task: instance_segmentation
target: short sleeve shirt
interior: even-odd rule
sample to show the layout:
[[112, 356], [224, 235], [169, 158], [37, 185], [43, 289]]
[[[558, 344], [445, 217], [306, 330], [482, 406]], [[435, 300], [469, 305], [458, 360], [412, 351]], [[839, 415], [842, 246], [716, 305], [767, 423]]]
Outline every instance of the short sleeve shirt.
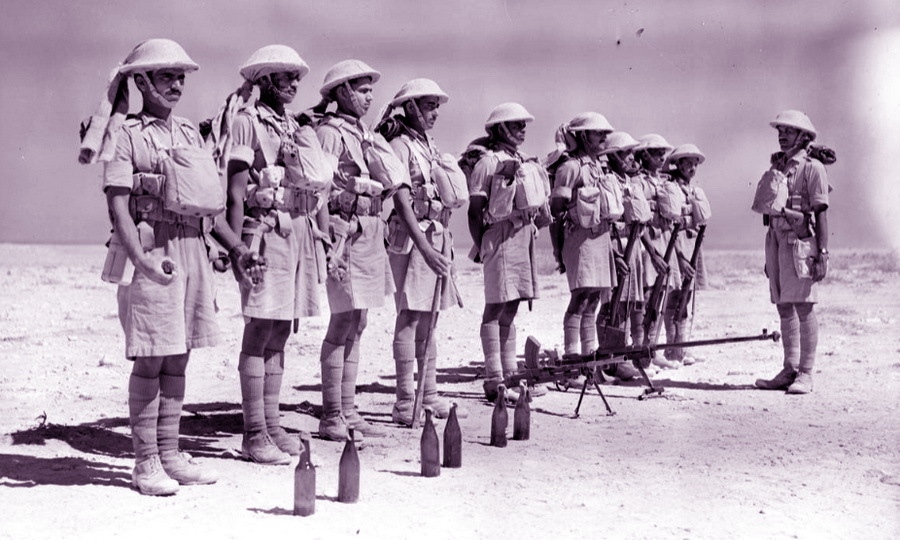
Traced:
[[[232, 126], [233, 145], [230, 151], [229, 160], [241, 162], [258, 171], [269, 165], [280, 164], [280, 159], [279, 153], [283, 134], [293, 133], [299, 128], [299, 124], [289, 111], [285, 111], [284, 116], [280, 116], [265, 104], [257, 102], [254, 107], [243, 110], [235, 119]], [[257, 133], [260, 128], [264, 133]]]
[[791, 208], [808, 211], [820, 206], [827, 208], [829, 201], [829, 187], [825, 166], [819, 160], [809, 158], [805, 149], [794, 155], [791, 159], [786, 161], [778, 153], [773, 158], [773, 166], [788, 176], [788, 185], [789, 199]]
[[110, 187], [123, 187], [133, 189], [133, 175], [138, 172], [151, 173], [159, 173], [159, 153], [163, 150], [179, 146], [202, 146], [201, 138], [199, 133], [189, 120], [179, 117], [171, 117], [171, 125], [164, 120], [142, 112], [126, 119], [117, 140], [116, 147], [112, 159], [104, 165], [104, 171], [102, 187], [104, 191]]
[[575, 190], [582, 187], [599, 187], [602, 178], [607, 174], [604, 162], [587, 156], [582, 156], [575, 158], [570, 158], [560, 165], [556, 172], [551, 197], [557, 197], [567, 199], [571, 199]]
[[410, 186], [414, 192], [424, 185], [432, 183], [431, 176], [431, 168], [433, 161], [438, 156], [438, 152], [429, 136], [424, 140], [404, 133], [392, 140], [390, 144], [396, 155], [407, 168], [411, 182]]

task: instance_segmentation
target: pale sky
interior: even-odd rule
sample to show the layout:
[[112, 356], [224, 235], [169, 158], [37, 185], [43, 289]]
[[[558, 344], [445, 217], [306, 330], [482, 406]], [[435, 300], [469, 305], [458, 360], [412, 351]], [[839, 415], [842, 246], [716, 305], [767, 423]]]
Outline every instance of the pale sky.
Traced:
[[[696, 177], [714, 205], [707, 245], [720, 248], [761, 248], [765, 232], [760, 217], [749, 210], [754, 186], [777, 147], [775, 131], [767, 125], [781, 109], [795, 108], [807, 112], [819, 131], [819, 141], [837, 150], [838, 162], [828, 168], [833, 190], [831, 211], [832, 247], [900, 247], [899, 229], [889, 221], [897, 209], [896, 164], [900, 125], [900, 10], [893, 1], [738, 1], [708, 0], [656, 1], [437, 0], [355, 1], [340, 0], [290, 1], [32, 1], [6, 0], [0, 27], [0, 119], [0, 158], [7, 172], [0, 177], [0, 242], [103, 244], [109, 229], [100, 183], [101, 167], [77, 165], [78, 123], [94, 111], [109, 72], [138, 42], [155, 37], [175, 39], [202, 67], [190, 76], [176, 114], [197, 122], [214, 114], [226, 95], [240, 84], [238, 68], [255, 49], [274, 42], [293, 46], [312, 67], [293, 105], [296, 111], [315, 104], [326, 69], [340, 60], [358, 57], [383, 73], [367, 122], [407, 79], [434, 78], [450, 96], [432, 133], [443, 152], [459, 153], [468, 141], [483, 134], [483, 121], [494, 104], [518, 100], [534, 115], [523, 150], [544, 157], [552, 148], [555, 128], [581, 111], [601, 111], [616, 128], [637, 136], [657, 131], [674, 144], [696, 143], [707, 156]], [[468, 244], [462, 211], [453, 219], [458, 243]]]

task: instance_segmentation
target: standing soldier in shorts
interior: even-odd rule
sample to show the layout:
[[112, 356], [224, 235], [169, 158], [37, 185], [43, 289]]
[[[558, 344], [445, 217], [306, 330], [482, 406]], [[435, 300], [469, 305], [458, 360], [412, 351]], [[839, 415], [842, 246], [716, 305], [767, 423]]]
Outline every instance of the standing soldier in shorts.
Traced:
[[614, 256], [610, 236], [610, 222], [601, 218], [594, 208], [599, 199], [597, 195], [606, 172], [605, 163], [601, 158], [608, 135], [613, 132], [613, 128], [601, 113], [587, 112], [578, 115], [559, 129], [557, 137], [564, 153], [558, 157], [551, 155], [547, 164], [553, 172], [553, 185], [550, 198], [550, 207], [554, 222], [551, 228], [560, 268], [565, 270], [571, 296], [563, 318], [565, 354], [588, 354], [597, 348], [596, 315], [603, 291], [609, 292], [616, 282]]
[[[448, 191], [450, 175], [456, 179], [460, 191], [466, 191], [465, 177], [454, 159], [441, 155], [428, 132], [432, 129], [438, 117], [438, 109], [450, 99], [433, 80], [415, 79], [404, 84], [386, 109], [378, 129], [390, 143], [398, 157], [408, 170], [411, 183], [400, 187], [393, 196], [395, 211], [388, 223], [389, 258], [396, 288], [395, 298], [397, 311], [394, 334], [393, 353], [396, 370], [396, 400], [392, 412], [392, 421], [402, 425], [412, 426], [415, 388], [413, 377], [414, 365], [418, 362], [418, 372], [424, 379], [424, 405], [432, 408], [437, 419], [449, 416], [449, 405], [438, 397], [436, 378], [436, 337], [432, 336], [428, 350], [425, 350], [429, 330], [436, 322], [431, 319], [460, 300], [452, 279], [453, 248], [449, 225], [452, 210], [467, 202], [467, 193]], [[436, 289], [440, 291], [436, 312], [431, 312]], [[401, 106], [404, 113], [390, 117], [390, 111]], [[465, 409], [457, 408], [457, 416], [467, 416]]]
[[[380, 216], [383, 198], [390, 195], [403, 179], [377, 174], [374, 152], [380, 147], [380, 159], [398, 161], [382, 137], [373, 133], [361, 120], [371, 107], [373, 86], [379, 79], [381, 74], [359, 60], [346, 60], [336, 64], [326, 74], [320, 93], [323, 99], [314, 112], [324, 113], [316, 129], [323, 148], [332, 160], [335, 171], [329, 205], [335, 251], [330, 254], [330, 266], [326, 284], [331, 316], [321, 352], [323, 411], [319, 426], [320, 437], [333, 440], [349, 439], [348, 427], [365, 436], [382, 437], [386, 435], [385, 428], [362, 419], [355, 405], [355, 391], [359, 362], [360, 339], [366, 326], [368, 309], [382, 307], [386, 296], [394, 290], [384, 243], [384, 222]], [[324, 112], [332, 101], [338, 106], [334, 112]]]
[[[469, 178], [470, 202], [468, 212], [469, 231], [473, 240], [474, 259], [484, 262], [485, 304], [480, 332], [485, 362], [484, 396], [490, 401], [496, 400], [499, 383], [517, 370], [515, 317], [521, 300], [530, 301], [538, 297], [537, 276], [534, 247], [538, 229], [549, 224], [549, 181], [541, 165], [522, 154], [518, 149], [525, 139], [527, 125], [534, 117], [519, 103], [504, 103], [493, 109], [484, 125], [489, 137], [479, 140], [487, 150], [475, 165]], [[534, 393], [535, 397], [546, 393], [546, 389], [539, 385]]]
[[[770, 125], [777, 129], [777, 138], [780, 150], [771, 156], [771, 170], [786, 176], [788, 190], [787, 209], [776, 215], [768, 215], [768, 231], [765, 244], [766, 258], [765, 270], [769, 280], [771, 301], [776, 305], [779, 314], [784, 354], [783, 368], [773, 379], [758, 379], [755, 384], [762, 389], [786, 390], [790, 394], [806, 394], [813, 390], [812, 374], [814, 366], [818, 337], [818, 322], [813, 308], [818, 299], [816, 283], [825, 278], [828, 265], [828, 226], [826, 214], [829, 204], [829, 187], [823, 163], [809, 156], [808, 147], [818, 134], [806, 114], [795, 110], [787, 110], [778, 114]], [[801, 239], [791, 222], [797, 212], [802, 212], [801, 220], [812, 221], [811, 236]]]
[[[103, 185], [114, 230], [110, 256], [121, 245], [134, 266], [133, 275], [111, 275], [105, 270], [105, 280], [120, 283], [118, 291], [119, 317], [125, 334], [126, 356], [134, 362], [128, 388], [129, 417], [136, 462], [131, 481], [143, 495], [171, 495], [182, 485], [216, 483], [218, 475], [179, 450], [178, 437], [185, 387], [185, 374], [190, 352], [193, 348], [215, 346], [219, 340], [214, 301], [214, 278], [205, 240], [215, 216], [223, 210], [225, 199], [212, 155], [201, 147], [201, 136], [189, 121], [171, 114], [182, 94], [186, 73], [200, 68], [176, 42], [165, 39], [150, 39], [138, 45], [114, 74], [107, 95], [116, 97], [99, 110], [84, 133], [80, 162], [104, 161]], [[224, 225], [211, 232], [227, 248], [240, 276], [252, 264], [250, 251]], [[144, 99], [141, 112], [125, 117], [128, 108], [127, 85], [130, 76]], [[190, 182], [189, 190], [179, 191], [180, 182]], [[260, 279], [259, 268], [253, 268], [253, 279]]]
[[[698, 227], [703, 224], [694, 222], [692, 209], [697, 202], [697, 198], [706, 199], [693, 181], [698, 168], [705, 160], [705, 155], [693, 144], [683, 144], [675, 148], [666, 159], [666, 165], [670, 167], [668, 171], [670, 181], [675, 183], [684, 194], [686, 202], [682, 219], [684, 233], [676, 245], [676, 255], [682, 275], [692, 277], [692, 289], [703, 288], [707, 285], [707, 274], [704, 260], [702, 256], [702, 250], [698, 252], [696, 267], [691, 266], [690, 260], [696, 244]], [[664, 313], [664, 321], [668, 343], [689, 341], [689, 323], [692, 323], [691, 317], [676, 313], [681, 299], [681, 280], [672, 281], [673, 289], [669, 295]], [[672, 348], [665, 351], [666, 359], [677, 366], [681, 364], [686, 366], [695, 363], [695, 358], [685, 353], [684, 349]]]
[[[310, 69], [296, 51], [285, 45], [270, 45], [255, 51], [239, 70], [246, 86], [253, 85], [259, 87], [259, 99], [239, 112], [232, 122], [230, 148], [228, 152], [228, 219], [230, 227], [265, 258], [267, 270], [264, 281], [255, 287], [241, 286], [241, 302], [245, 323], [238, 367], [241, 388], [244, 429], [241, 455], [254, 462], [271, 465], [288, 464], [300, 451], [299, 438], [290, 436], [280, 424], [279, 402], [285, 362], [285, 347], [294, 319], [319, 315], [318, 286], [324, 279], [324, 250], [320, 231], [327, 226], [327, 210], [324, 203], [330, 184], [331, 171], [308, 119], [302, 127], [287, 106], [294, 100], [300, 80]], [[325, 172], [317, 177], [307, 171], [296, 175], [291, 156], [301, 152], [317, 154]], [[312, 143], [298, 149], [295, 138]]]
[[[661, 170], [668, 154], [674, 148], [659, 134], [649, 134], [638, 138], [638, 145], [635, 149], [635, 158], [640, 168], [635, 178], [644, 187], [644, 193], [653, 213], [652, 219], [645, 227], [642, 240], [643, 249], [643, 282], [645, 293], [645, 301], [648, 300], [658, 275], [669, 267], [669, 274], [666, 284], [680, 282], [679, 265], [662, 260], [670, 238], [672, 227], [672, 222], [659, 214], [658, 202], [661, 188], [668, 178]], [[678, 364], [667, 360], [655, 351], [651, 362], [659, 368], [677, 368]], [[644, 334], [644, 344], [655, 343], [659, 325], [657, 320]]]

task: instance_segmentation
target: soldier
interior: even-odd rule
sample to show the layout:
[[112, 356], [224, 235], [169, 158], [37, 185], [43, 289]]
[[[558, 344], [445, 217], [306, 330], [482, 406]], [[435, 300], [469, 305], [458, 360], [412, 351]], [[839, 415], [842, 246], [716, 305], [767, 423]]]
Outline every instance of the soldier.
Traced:
[[[429, 331], [437, 321], [431, 319], [460, 300], [453, 282], [453, 248], [449, 225], [452, 210], [467, 202], [466, 179], [455, 160], [441, 154], [429, 134], [438, 117], [439, 107], [450, 99], [433, 80], [416, 78], [404, 84], [387, 107], [378, 128], [409, 172], [411, 184], [401, 186], [393, 195], [395, 211], [388, 222], [389, 258], [396, 288], [395, 299], [397, 314], [394, 333], [393, 352], [396, 370], [396, 400], [392, 412], [392, 421], [407, 426], [412, 424], [415, 386], [413, 380], [413, 366], [417, 361], [420, 377], [424, 376], [424, 405], [431, 407], [436, 418], [447, 418], [450, 408], [448, 403], [438, 397], [436, 381], [436, 338], [432, 336], [428, 351], [424, 350]], [[435, 290], [440, 295], [436, 311], [432, 312]], [[390, 111], [401, 106], [404, 113], [390, 117]], [[457, 407], [457, 416], [467, 417], [465, 409]], [[453, 193], [454, 179], [459, 193]]]
[[[258, 250], [264, 255], [267, 271], [263, 282], [254, 287], [241, 286], [241, 302], [245, 323], [238, 367], [241, 389], [244, 426], [242, 456], [260, 464], [289, 464], [292, 456], [300, 453], [299, 440], [280, 426], [279, 402], [285, 362], [285, 346], [294, 319], [319, 315], [318, 284], [324, 281], [325, 256], [321, 230], [327, 230], [328, 214], [324, 203], [328, 193], [332, 171], [306, 116], [302, 126], [287, 107], [294, 99], [300, 81], [310, 70], [295, 50], [283, 45], [269, 45], [254, 52], [239, 70], [246, 84], [259, 87], [259, 99], [239, 112], [234, 119], [231, 131], [231, 147], [228, 151], [228, 222], [236, 234], [241, 234], [254, 251]], [[320, 164], [318, 176], [314, 167], [308, 167], [299, 174], [291, 166], [298, 153]]]
[[[628, 237], [628, 227], [636, 225], [617, 220], [611, 223], [611, 232], [616, 240], [614, 244], [621, 274], [623, 278], [620, 310], [622, 323], [630, 326], [632, 344], [639, 345], [644, 343], [643, 325], [644, 295], [642, 272], [643, 263], [640, 250], [635, 248], [629, 261], [624, 259], [623, 237]], [[634, 149], [639, 143], [628, 132], [616, 131], [609, 135], [603, 153], [607, 158], [610, 179], [615, 182], [623, 197], [643, 197], [643, 187], [640, 181], [632, 178], [638, 171], [638, 166], [634, 159]], [[621, 363], [606, 370], [605, 373], [623, 380], [631, 380], [640, 373], [629, 363]], [[601, 304], [601, 314], [609, 314], [610, 306]]]
[[[359, 363], [359, 342], [366, 326], [368, 309], [384, 306], [384, 297], [394, 290], [384, 243], [384, 222], [380, 216], [383, 199], [405, 180], [393, 168], [387, 175], [379, 172], [378, 164], [388, 162], [402, 166], [381, 136], [373, 133], [361, 120], [371, 106], [373, 85], [379, 80], [381, 74], [359, 60], [346, 60], [336, 64], [326, 74], [320, 93], [323, 99], [314, 111], [324, 114], [316, 129], [323, 148], [332, 160], [335, 170], [329, 205], [335, 248], [330, 257], [330, 268], [326, 283], [331, 316], [321, 351], [323, 413], [319, 426], [320, 437], [333, 440], [348, 440], [348, 426], [363, 435], [377, 437], [386, 436], [385, 428], [362, 419], [355, 405], [355, 389]], [[331, 101], [337, 104], [336, 112], [324, 112]]]
[[[778, 114], [770, 125], [777, 129], [777, 138], [780, 150], [771, 156], [771, 171], [786, 177], [788, 196], [786, 209], [779, 214], [768, 216], [768, 230], [765, 243], [766, 259], [765, 269], [769, 280], [771, 301], [776, 305], [779, 314], [784, 354], [783, 369], [772, 379], [758, 379], [755, 384], [758, 388], [784, 390], [791, 394], [806, 394], [813, 390], [812, 378], [818, 337], [818, 322], [813, 308], [818, 299], [816, 283], [825, 278], [828, 266], [828, 226], [826, 214], [829, 203], [829, 188], [824, 163], [810, 157], [807, 149], [818, 134], [806, 114], [795, 110], [787, 110]], [[812, 224], [809, 231], [801, 236], [797, 232], [796, 219]]]
[[[473, 240], [473, 258], [484, 263], [485, 304], [480, 332], [485, 362], [485, 381], [483, 385], [486, 398], [493, 402], [497, 396], [497, 388], [502, 379], [516, 372], [516, 328], [514, 322], [520, 301], [538, 298], [537, 277], [534, 250], [535, 239], [538, 229], [550, 223], [548, 202], [549, 182], [542, 167], [521, 153], [518, 148], [525, 141], [526, 125], [534, 119], [523, 106], [517, 103], [503, 103], [492, 110], [485, 124], [488, 136], [473, 142], [483, 144], [486, 150], [474, 166], [469, 179], [470, 202], [468, 212], [469, 231]], [[537, 387], [534, 396], [546, 394], [545, 387]]]
[[553, 226], [554, 246], [560, 266], [565, 271], [571, 295], [563, 320], [565, 354], [587, 354], [597, 348], [596, 315], [603, 291], [608, 292], [616, 282], [614, 257], [610, 236], [610, 221], [599, 218], [599, 213], [579, 211], [585, 209], [593, 210], [599, 199], [597, 195], [606, 173], [605, 163], [601, 158], [607, 137], [614, 129], [601, 113], [587, 112], [578, 115], [559, 129], [558, 136], [565, 152], [558, 158], [552, 155], [547, 162], [553, 174], [553, 184], [550, 200], [550, 207], [554, 222]]
[[[677, 242], [675, 251], [682, 276], [693, 277], [693, 288], [704, 288], [707, 283], [707, 274], [701, 251], [699, 252], [695, 267], [691, 266], [689, 259], [694, 250], [697, 237], [697, 228], [702, 223], [695, 223], [693, 216], [693, 206], [705, 201], [705, 197], [692, 181], [700, 164], [705, 161], [705, 156], [694, 144], [684, 144], [675, 148], [666, 159], [666, 165], [670, 181], [675, 183], [685, 195], [686, 204], [683, 212], [684, 234]], [[681, 280], [672, 281], [673, 291], [668, 297], [664, 314], [664, 321], [668, 343], [687, 341], [689, 337], [689, 317], [680, 317], [676, 312], [681, 298], [680, 294]], [[669, 363], [691, 365], [696, 362], [695, 358], [686, 354], [682, 348], [666, 349], [665, 356]]]
[[[662, 258], [671, 235], [672, 223], [660, 215], [658, 205], [661, 187], [669, 179], [661, 170], [668, 154], [674, 148], [659, 134], [649, 134], [639, 138], [634, 151], [635, 158], [640, 168], [635, 178], [643, 185], [645, 197], [649, 203], [654, 216], [646, 226], [642, 235], [643, 282], [646, 302], [659, 272], [665, 271], [668, 264]], [[678, 364], [667, 360], [654, 352], [652, 363], [661, 368], [677, 368]], [[670, 269], [666, 285], [679, 282], [679, 264], [672, 264]], [[654, 323], [645, 333], [644, 338], [645, 343], [655, 343], [657, 333], [658, 323]]]
[[[107, 96], [117, 96], [93, 118], [84, 136], [80, 160], [83, 164], [98, 159], [105, 164], [103, 183], [114, 231], [113, 248], [121, 244], [134, 267], [134, 275], [105, 276], [108, 280], [121, 283], [118, 292], [119, 316], [126, 338], [126, 356], [134, 362], [128, 388], [129, 417], [136, 462], [131, 483], [144, 495], [171, 495], [182, 485], [215, 483], [218, 475], [179, 450], [178, 435], [185, 390], [185, 373], [191, 349], [218, 345], [219, 333], [215, 320], [214, 279], [205, 240], [211, 229], [211, 220], [224, 209], [225, 198], [211, 153], [202, 149], [200, 134], [188, 120], [172, 115], [185, 86], [185, 74], [200, 68], [175, 41], [164, 39], [151, 39], [137, 45], [114, 74]], [[251, 253], [225, 225], [219, 225], [212, 233], [229, 251], [240, 278], [251, 263]], [[144, 101], [140, 113], [123, 117], [128, 108], [127, 81], [131, 76]], [[259, 268], [254, 268], [252, 279], [260, 279]], [[96, 135], [104, 133], [102, 144]]]

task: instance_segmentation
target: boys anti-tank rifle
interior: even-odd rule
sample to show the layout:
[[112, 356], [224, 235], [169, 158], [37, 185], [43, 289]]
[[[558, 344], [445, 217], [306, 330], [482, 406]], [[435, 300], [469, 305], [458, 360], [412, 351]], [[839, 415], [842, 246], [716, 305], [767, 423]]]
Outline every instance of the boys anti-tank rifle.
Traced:
[[581, 405], [588, 386], [594, 386], [603, 401], [609, 416], [614, 414], [600, 387], [596, 372], [620, 363], [631, 362], [638, 369], [647, 386], [638, 398], [642, 400], [649, 396], [663, 394], [664, 388], [654, 385], [645, 370], [649, 366], [655, 350], [671, 348], [687, 348], [754, 341], [769, 341], [778, 342], [781, 336], [779, 332], [769, 332], [764, 328], [760, 335], [744, 336], [688, 341], [676, 343], [616, 348], [600, 348], [588, 354], [560, 354], [554, 349], [542, 349], [537, 339], [532, 336], [528, 337], [525, 344], [524, 362], [520, 362], [518, 371], [505, 379], [504, 384], [508, 387], [519, 387], [520, 381], [524, 381], [529, 385], [565, 381], [581, 376], [585, 377], [574, 415], [578, 418]]

